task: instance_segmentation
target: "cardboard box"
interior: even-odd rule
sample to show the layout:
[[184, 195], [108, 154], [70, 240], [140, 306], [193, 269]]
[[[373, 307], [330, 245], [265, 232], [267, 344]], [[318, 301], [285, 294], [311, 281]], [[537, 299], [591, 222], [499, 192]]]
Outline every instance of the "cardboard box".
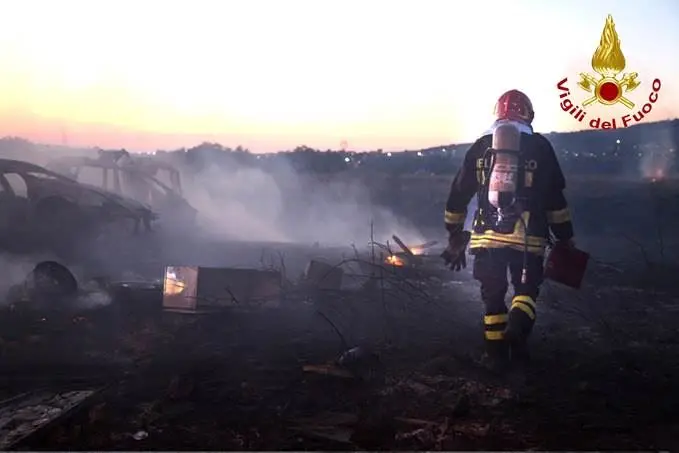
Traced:
[[167, 310], [192, 312], [216, 310], [231, 307], [250, 308], [279, 306], [282, 287], [281, 274], [277, 271], [265, 271], [250, 269], [203, 267], [194, 266], [166, 266], [163, 290], [163, 308]]

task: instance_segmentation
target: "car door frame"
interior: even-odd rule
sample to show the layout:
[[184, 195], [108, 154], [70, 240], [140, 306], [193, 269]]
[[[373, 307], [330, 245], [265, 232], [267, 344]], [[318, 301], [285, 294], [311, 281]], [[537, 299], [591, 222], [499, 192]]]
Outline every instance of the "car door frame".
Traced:
[[[26, 202], [24, 203], [15, 203], [15, 207], [19, 207], [25, 210], [19, 217], [23, 223], [22, 225], [9, 227], [3, 233], [7, 233], [14, 235], [22, 231], [27, 232], [32, 231], [31, 224], [31, 219], [33, 215], [33, 204], [30, 198], [27, 189]], [[28, 188], [28, 184], [21, 171], [4, 171], [4, 170], [0, 172], [0, 184], [5, 192], [11, 195], [16, 200], [24, 197], [19, 197], [6, 177], [6, 174], [16, 174], [23, 179]]]

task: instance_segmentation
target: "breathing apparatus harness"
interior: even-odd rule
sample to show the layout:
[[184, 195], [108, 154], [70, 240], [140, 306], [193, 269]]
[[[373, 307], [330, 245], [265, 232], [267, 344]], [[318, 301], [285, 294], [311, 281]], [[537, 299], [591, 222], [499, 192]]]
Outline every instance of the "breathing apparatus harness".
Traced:
[[[528, 235], [526, 222], [522, 214], [527, 204], [525, 197], [518, 194], [524, 194], [525, 182], [525, 167], [522, 153], [519, 146], [520, 132], [510, 124], [497, 127], [493, 135], [493, 145], [486, 150], [483, 156], [483, 182], [480, 195], [486, 199], [494, 210], [485, 220], [489, 221], [497, 232], [507, 234], [514, 232], [517, 222], [520, 222], [523, 227], [523, 257], [521, 283], [525, 284], [527, 279]], [[518, 137], [515, 144], [503, 144], [502, 129], [510, 133], [510, 135], [516, 133]], [[507, 131], [508, 127], [515, 131]]]

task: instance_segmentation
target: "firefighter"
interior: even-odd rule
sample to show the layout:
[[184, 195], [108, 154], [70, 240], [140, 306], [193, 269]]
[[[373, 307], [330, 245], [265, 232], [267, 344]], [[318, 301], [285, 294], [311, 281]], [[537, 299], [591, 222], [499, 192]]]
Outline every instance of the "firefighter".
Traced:
[[[528, 339], [538, 312], [536, 301], [543, 278], [543, 261], [546, 245], [555, 239], [555, 246], [573, 247], [573, 230], [567, 202], [564, 196], [565, 180], [553, 148], [547, 138], [531, 130], [534, 113], [531, 101], [525, 94], [517, 90], [511, 90], [501, 95], [495, 106], [496, 120], [491, 129], [475, 142], [467, 152], [463, 163], [452, 183], [445, 210], [445, 224], [449, 234], [449, 245], [443, 256], [449, 266], [456, 271], [466, 267], [465, 250], [469, 244], [470, 254], [474, 255], [473, 276], [481, 284], [481, 297], [485, 307], [484, 328], [486, 350], [483, 361], [498, 372], [515, 365], [523, 368], [529, 361]], [[515, 199], [520, 200], [508, 214], [495, 207], [491, 201], [490, 174], [493, 158], [490, 151], [501, 127], [505, 128], [512, 126], [516, 136], [516, 187]], [[468, 203], [477, 194], [478, 204], [470, 233], [464, 230]], [[508, 288], [507, 270], [513, 287], [513, 297], [508, 310], [505, 299]]]

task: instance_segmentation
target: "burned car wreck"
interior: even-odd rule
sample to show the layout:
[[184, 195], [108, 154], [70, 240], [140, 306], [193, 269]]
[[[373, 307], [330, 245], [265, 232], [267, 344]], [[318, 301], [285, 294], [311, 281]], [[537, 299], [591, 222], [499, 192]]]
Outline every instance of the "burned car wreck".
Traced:
[[138, 232], [151, 231], [153, 221], [158, 217], [152, 210], [140, 202], [78, 182], [34, 164], [10, 159], [0, 159], [0, 249], [18, 252], [24, 252], [48, 247], [56, 242], [67, 242], [71, 239], [100, 234], [103, 229], [114, 225], [123, 231]]
[[[164, 226], [193, 226], [197, 212], [182, 195], [182, 187], [179, 171], [169, 164], [140, 156], [132, 156], [126, 151], [100, 151], [97, 158], [69, 156], [53, 160], [47, 167], [78, 182], [94, 185], [106, 191], [144, 203], [160, 215], [164, 222]], [[167, 184], [160, 181], [162, 175]]]

